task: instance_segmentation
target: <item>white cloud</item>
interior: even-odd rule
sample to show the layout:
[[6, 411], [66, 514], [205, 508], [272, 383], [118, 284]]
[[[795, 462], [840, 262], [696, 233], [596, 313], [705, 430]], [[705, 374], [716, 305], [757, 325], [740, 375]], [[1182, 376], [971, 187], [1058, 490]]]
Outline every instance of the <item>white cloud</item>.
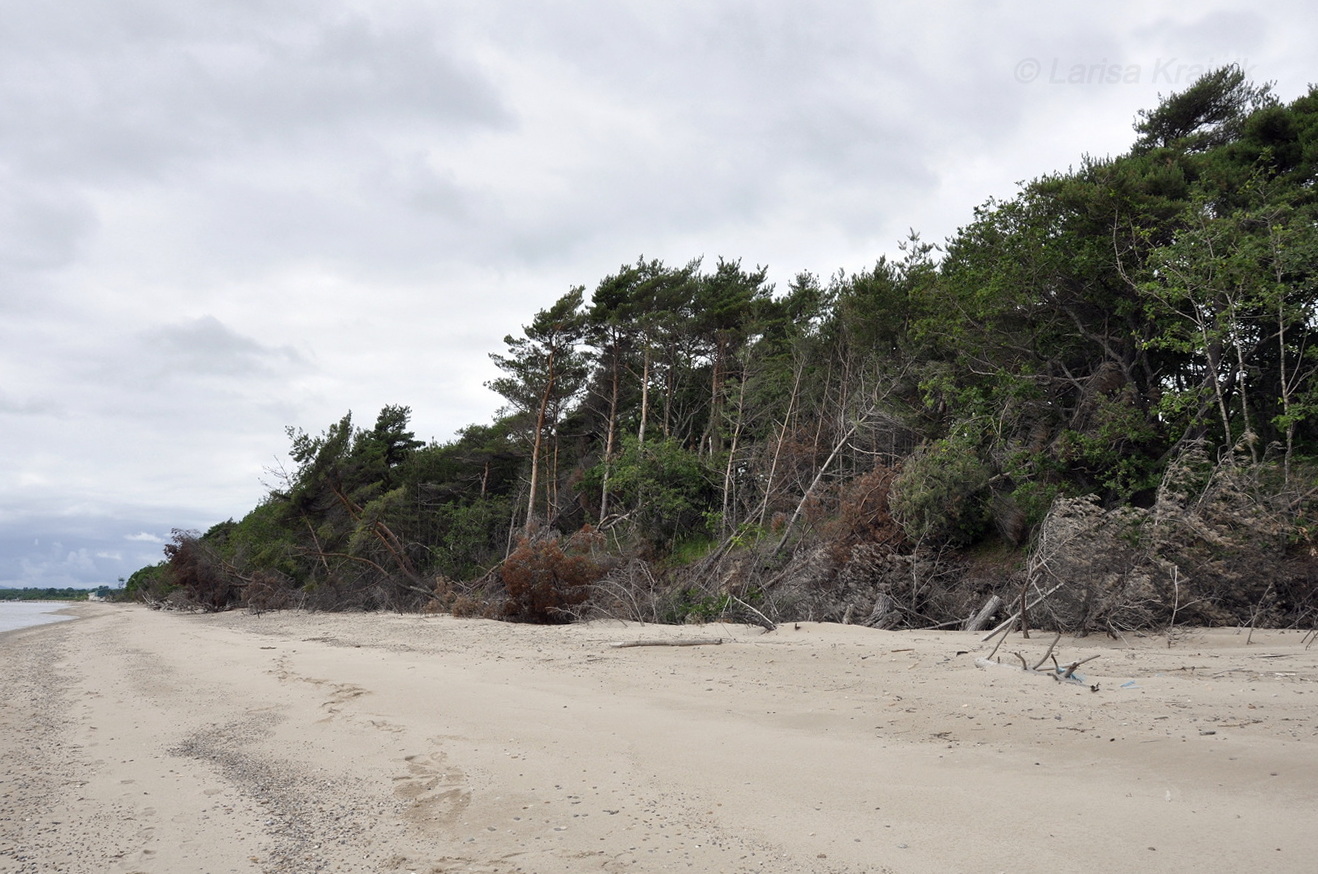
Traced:
[[168, 539], [159, 535], [145, 532], [140, 533], [125, 535], [123, 539], [135, 542], [143, 542], [157, 544], [164, 544]]

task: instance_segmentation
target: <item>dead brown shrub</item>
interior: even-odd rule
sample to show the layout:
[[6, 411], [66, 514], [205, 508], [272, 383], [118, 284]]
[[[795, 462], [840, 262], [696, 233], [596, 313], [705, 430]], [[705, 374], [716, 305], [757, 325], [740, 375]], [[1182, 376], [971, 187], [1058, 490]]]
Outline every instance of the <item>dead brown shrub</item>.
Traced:
[[249, 578], [242, 590], [242, 601], [250, 611], [259, 615], [263, 612], [286, 609], [293, 606], [293, 599], [287, 581], [280, 576], [270, 573], [259, 571]]
[[846, 483], [841, 489], [836, 515], [823, 527], [822, 536], [830, 545], [836, 559], [843, 562], [852, 548], [860, 544], [890, 552], [904, 549], [907, 545], [904, 531], [891, 515], [889, 501], [892, 484], [898, 471], [885, 465], [878, 465], [869, 472]]
[[564, 624], [575, 618], [576, 611], [589, 597], [591, 586], [604, 576], [609, 568], [595, 557], [599, 536], [588, 526], [564, 543], [560, 538], [523, 539], [500, 567], [499, 572], [506, 594], [502, 615], [509, 620], [542, 624]]
[[450, 606], [449, 611], [454, 618], [479, 618], [494, 619], [499, 618], [499, 611], [497, 606], [489, 601], [470, 595], [463, 594], [458, 596]]

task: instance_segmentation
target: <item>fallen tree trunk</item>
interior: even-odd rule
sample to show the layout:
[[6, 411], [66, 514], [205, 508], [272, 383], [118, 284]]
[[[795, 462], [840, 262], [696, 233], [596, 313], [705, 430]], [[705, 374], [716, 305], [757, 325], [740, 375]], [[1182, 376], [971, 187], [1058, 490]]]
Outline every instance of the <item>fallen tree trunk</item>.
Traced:
[[722, 638], [698, 638], [694, 639], [672, 639], [623, 641], [610, 644], [611, 648], [621, 648], [651, 646], [687, 646], [710, 645], [720, 645], [724, 642]]
[[964, 627], [964, 630], [973, 632], [982, 630], [992, 616], [1003, 604], [1002, 598], [996, 594], [991, 596], [978, 613], [969, 619]]
[[885, 593], [880, 593], [877, 597], [874, 605], [869, 615], [862, 624], [868, 627], [883, 630], [889, 630], [901, 618], [894, 610], [895, 603], [891, 596]]

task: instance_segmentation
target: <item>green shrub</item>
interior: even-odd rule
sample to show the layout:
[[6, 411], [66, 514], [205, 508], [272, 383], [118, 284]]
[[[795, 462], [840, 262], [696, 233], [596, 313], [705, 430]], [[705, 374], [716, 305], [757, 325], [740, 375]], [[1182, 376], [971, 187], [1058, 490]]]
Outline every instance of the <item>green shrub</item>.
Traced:
[[651, 440], [643, 444], [630, 436], [625, 438], [622, 452], [613, 463], [610, 490], [630, 513], [638, 534], [655, 545], [667, 545], [706, 528], [706, 514], [714, 502], [713, 475], [704, 459], [697, 453], [685, 449], [676, 441], [669, 439]]
[[988, 468], [978, 457], [969, 441], [957, 438], [947, 438], [922, 446], [906, 461], [892, 484], [889, 502], [892, 515], [912, 541], [931, 541], [935, 544], [962, 545], [972, 542], [984, 532], [989, 518], [987, 507], [988, 487], [991, 476]]

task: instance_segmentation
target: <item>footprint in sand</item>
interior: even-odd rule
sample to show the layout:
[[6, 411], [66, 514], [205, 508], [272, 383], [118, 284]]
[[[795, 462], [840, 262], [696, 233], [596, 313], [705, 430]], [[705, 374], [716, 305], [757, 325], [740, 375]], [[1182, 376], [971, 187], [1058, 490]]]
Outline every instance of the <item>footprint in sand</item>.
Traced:
[[452, 822], [466, 810], [471, 800], [471, 791], [465, 788], [465, 775], [456, 769], [445, 765], [445, 758], [441, 753], [412, 755], [405, 758], [408, 774], [394, 778], [394, 794], [412, 803], [403, 817], [416, 825], [443, 824]]
[[333, 684], [331, 696], [321, 705], [333, 712], [337, 712], [338, 706], [342, 704], [366, 694], [369, 690], [353, 684]]

